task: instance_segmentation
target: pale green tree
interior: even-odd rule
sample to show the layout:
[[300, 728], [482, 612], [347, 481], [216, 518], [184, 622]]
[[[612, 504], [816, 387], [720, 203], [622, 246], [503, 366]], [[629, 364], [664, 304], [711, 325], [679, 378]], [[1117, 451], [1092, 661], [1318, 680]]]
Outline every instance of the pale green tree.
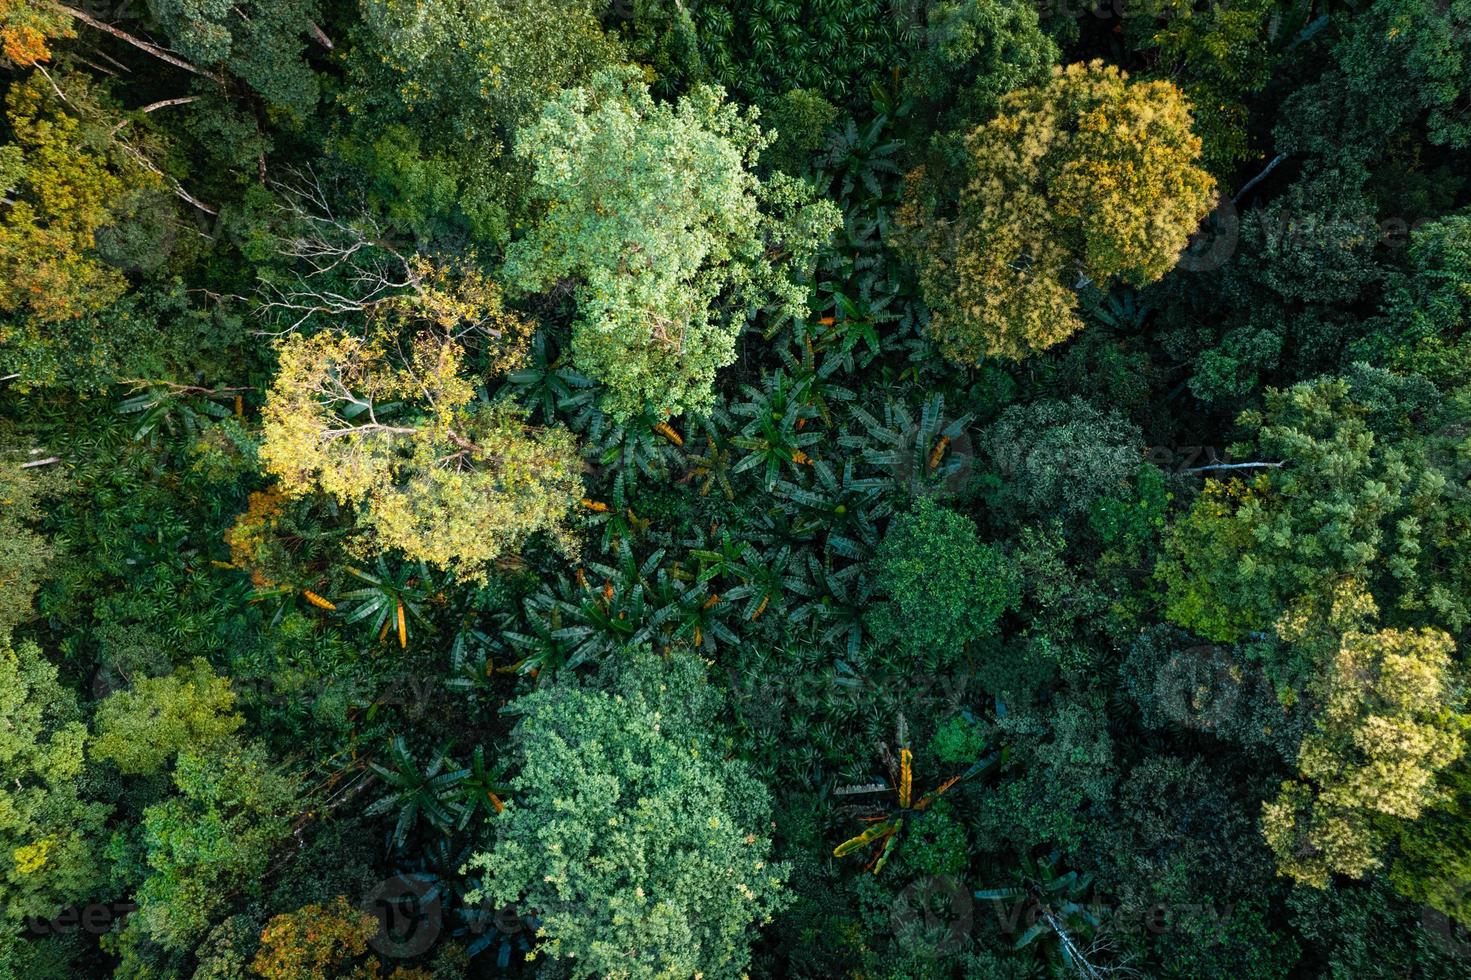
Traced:
[[506, 811], [494, 820], [494, 845], [470, 862], [484, 877], [479, 896], [534, 912], [540, 922], [538, 954], [553, 958], [574, 977], [678, 977], [737, 978], [746, 970], [753, 931], [784, 904], [780, 889], [787, 869], [770, 861], [769, 795], [747, 765], [732, 758], [713, 717], [720, 709], [720, 695], [706, 680], [704, 662], [685, 652], [662, 657], [645, 649], [629, 651], [606, 668], [601, 686], [566, 679], [521, 698], [513, 707], [523, 718], [512, 736], [521, 764]]
[[805, 315], [808, 287], [800, 279], [839, 220], [833, 204], [815, 200], [809, 187], [779, 172], [762, 183], [751, 169], [767, 140], [751, 117], [725, 101], [720, 89], [698, 87], [673, 105], [654, 102], [638, 71], [620, 69], [600, 72], [587, 86], [565, 90], [518, 139], [517, 154], [534, 170], [533, 193], [542, 203], [542, 215], [531, 232], [510, 248], [504, 272], [509, 283], [531, 292], [572, 280], [577, 306], [571, 353], [578, 369], [607, 386], [602, 407], [621, 419], [650, 408], [671, 415], [710, 407], [716, 371], [734, 360], [736, 338], [752, 313], [765, 306], [775, 318]]
[[468, 373], [462, 369], [463, 349], [454, 337], [436, 329], [420, 333], [402, 363], [390, 356], [391, 341], [381, 333], [367, 339], [333, 330], [309, 337], [294, 335], [279, 345], [279, 373], [270, 390], [264, 412], [262, 461], [289, 495], [318, 490], [355, 507], [380, 548], [390, 548], [472, 579], [482, 576], [490, 562], [513, 551], [534, 531], [565, 535], [566, 517], [581, 495], [580, 461], [571, 435], [559, 427], [535, 428], [511, 404], [479, 402]]
[[7, 637], [0, 637], [0, 771], [6, 776], [0, 783], [0, 974], [4, 971], [6, 938], [18, 931], [24, 916], [51, 917], [66, 903], [86, 895], [98, 882], [97, 842], [107, 808], [85, 801], [79, 792], [86, 762], [84, 752], [87, 733], [73, 694], [58, 682], [56, 669], [33, 643], [12, 644]]

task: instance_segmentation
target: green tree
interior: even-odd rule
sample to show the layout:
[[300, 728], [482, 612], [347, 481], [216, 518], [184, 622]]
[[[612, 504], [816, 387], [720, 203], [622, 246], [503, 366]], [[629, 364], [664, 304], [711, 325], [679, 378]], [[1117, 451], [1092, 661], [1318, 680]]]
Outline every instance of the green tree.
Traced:
[[873, 560], [878, 584], [892, 598], [870, 614], [869, 624], [882, 642], [892, 640], [934, 662], [956, 661], [968, 643], [993, 634], [1003, 613], [1018, 604], [1020, 589], [1017, 573], [998, 548], [981, 542], [973, 520], [921, 498], [910, 511], [894, 518]]
[[57, 682], [57, 671], [31, 642], [12, 645], [8, 637], [0, 637], [0, 766], [6, 776], [0, 788], [0, 973], [5, 973], [5, 947], [28, 916], [50, 918], [67, 902], [89, 895], [98, 883], [97, 842], [107, 808], [85, 801], [81, 794], [84, 777], [86, 728], [72, 693]]
[[618, 42], [603, 33], [598, 23], [599, 4], [591, 0], [500, 0], [494, 3], [450, 0], [429, 4], [389, 0], [365, 0], [361, 3], [364, 47], [357, 65], [360, 83], [341, 96], [352, 110], [369, 112], [382, 103], [396, 103], [394, 115], [408, 118], [419, 127], [447, 127], [455, 138], [481, 147], [505, 140], [536, 117], [542, 106], [566, 86], [581, 84], [600, 68], [623, 61]]
[[1421, 117], [1430, 143], [1457, 148], [1471, 147], [1471, 126], [1464, 114], [1471, 60], [1471, 7], [1462, 0], [1375, 0], [1368, 8], [1340, 18], [1341, 37], [1334, 50], [1342, 78], [1329, 78], [1338, 91], [1338, 98], [1366, 108], [1366, 129], [1376, 130], [1382, 140], [1412, 118]]
[[38, 478], [11, 461], [0, 465], [0, 638], [9, 637], [16, 626], [33, 616], [32, 600], [55, 557], [55, 551], [48, 540], [33, 529], [42, 512], [38, 498]]
[[1284, 781], [1277, 797], [1263, 806], [1262, 832], [1283, 874], [1319, 888], [1326, 887], [1331, 872], [1358, 878], [1379, 865], [1384, 836], [1379, 817], [1415, 820], [1425, 808], [1444, 798], [1435, 775], [1463, 754], [1465, 733], [1471, 720], [1460, 712], [1465, 697], [1451, 658], [1455, 646], [1449, 636], [1436, 630], [1388, 630], [1370, 634], [1351, 632], [1344, 637], [1328, 678], [1329, 689], [1315, 730], [1304, 739], [1297, 761], [1302, 781]]
[[809, 271], [815, 252], [839, 220], [830, 202], [813, 202], [809, 188], [778, 172], [763, 183], [750, 170], [767, 141], [751, 119], [724, 101], [721, 91], [699, 87], [673, 105], [657, 104], [635, 70], [598, 73], [587, 87], [566, 90], [517, 141], [517, 153], [534, 171], [534, 193], [544, 213], [530, 234], [510, 247], [505, 268], [507, 281], [528, 292], [573, 279], [578, 313], [571, 344], [576, 368], [607, 386], [602, 407], [623, 421], [650, 407], [671, 415], [710, 408], [716, 370], [735, 359], [735, 337], [759, 307], [772, 307], [777, 318], [806, 315], [807, 288], [794, 278]]
[[1167, 615], [1173, 621], [1211, 639], [1228, 642], [1273, 627], [1289, 608], [1298, 633], [1306, 629], [1306, 617], [1320, 622], [1351, 593], [1361, 593], [1392, 553], [1386, 546], [1386, 518], [1406, 504], [1413, 480], [1402, 449], [1375, 436], [1367, 407], [1351, 398], [1349, 382], [1341, 379], [1325, 379], [1267, 393], [1262, 411], [1243, 414], [1241, 420], [1256, 436], [1245, 447], [1258, 468], [1245, 478], [1209, 479], [1188, 513], [1170, 529], [1159, 573], [1167, 588]]
[[302, 121], [314, 111], [318, 99], [319, 85], [317, 76], [303, 56], [308, 37], [315, 35], [328, 45], [332, 43], [315, 23], [320, 18], [316, 0], [148, 0], [148, 8], [179, 54], [201, 67], [222, 67], [248, 84], [267, 102]]
[[1211, 204], [1213, 181], [1197, 164], [1200, 151], [1187, 100], [1168, 82], [1130, 82], [1123, 72], [1097, 61], [1056, 69], [1049, 83], [1012, 92], [1003, 98], [999, 115], [970, 133], [954, 217], [943, 216], [938, 206], [945, 195], [922, 170], [911, 175], [908, 199], [900, 217], [919, 267], [921, 286], [933, 313], [928, 330], [951, 358], [966, 364], [989, 355], [1019, 359], [1060, 342], [1081, 329], [1075, 289], [1087, 281], [1102, 284], [1116, 278], [1135, 284], [1151, 282], [1170, 270]]
[[1266, 393], [1262, 409], [1239, 418], [1253, 438], [1233, 448], [1254, 466], [1245, 478], [1209, 479], [1188, 513], [1171, 526], [1158, 572], [1167, 589], [1167, 617], [1211, 639], [1229, 642], [1270, 628], [1285, 639], [1326, 635], [1330, 639], [1355, 624], [1356, 608], [1374, 616], [1379, 606], [1461, 630], [1471, 614], [1462, 595], [1467, 570], [1460, 558], [1466, 532], [1465, 401], [1459, 396], [1445, 398], [1423, 379], [1359, 365], [1344, 378], [1325, 378]]
[[139, 909], [128, 919], [127, 930], [141, 933], [168, 950], [192, 949], [224, 909], [242, 896], [259, 895], [273, 852], [288, 836], [297, 808], [297, 781], [277, 770], [263, 747], [231, 739], [211, 745], [186, 747], [176, 755], [172, 773], [173, 793], [143, 810], [141, 822], [130, 832], [118, 832], [110, 846], [115, 878], [136, 886], [133, 895]]
[[113, 693], [99, 704], [95, 718], [96, 733], [92, 745], [93, 758], [114, 763], [126, 775], [152, 775], [163, 771], [180, 751], [189, 750], [206, 754], [212, 746], [230, 741], [243, 724], [243, 718], [234, 711], [236, 696], [228, 679], [217, 675], [205, 660], [197, 659], [188, 666], [159, 678], [140, 678], [127, 689]]
[[1468, 330], [1471, 326], [1471, 214], [1456, 213], [1425, 224], [1412, 232], [1409, 250], [1410, 269], [1390, 282], [1384, 304], [1382, 329], [1364, 339], [1361, 347], [1367, 359], [1392, 361], [1417, 372], [1447, 390], [1471, 385], [1471, 351], [1468, 347]]
[[722, 697], [706, 681], [704, 663], [686, 652], [663, 657], [636, 648], [608, 665], [602, 687], [564, 679], [517, 700], [513, 709], [523, 717], [512, 736], [521, 764], [506, 811], [494, 820], [495, 844], [470, 862], [486, 876], [477, 897], [534, 911], [540, 922], [538, 955], [550, 956], [575, 977], [739, 977], [747, 968], [752, 930], [781, 907], [785, 867], [770, 862], [769, 796], [744, 763], [730, 759], [715, 719]]
[[1047, 400], [1009, 407], [979, 437], [991, 471], [990, 503], [1015, 520], [1057, 515], [1072, 519], [1085, 517], [1098, 500], [1125, 493], [1138, 468], [1144, 441], [1141, 433], [1115, 412], [1104, 412], [1076, 397], [1068, 401]]
[[1401, 824], [1396, 835], [1396, 857], [1387, 876], [1397, 891], [1413, 901], [1423, 903], [1460, 922], [1465, 922], [1470, 911], [1465, 885], [1471, 878], [1471, 766], [1464, 752], [1457, 761], [1440, 774], [1440, 784], [1444, 791], [1442, 799], [1423, 812], [1418, 820]]
[[1025, 86], [1043, 84], [1060, 55], [1055, 41], [1040, 29], [1036, 8], [1016, 0], [931, 0], [926, 6], [924, 27], [909, 69], [904, 76], [905, 92], [929, 109], [948, 109], [947, 117], [974, 122], [989, 119], [1007, 93]]
[[624, 61], [621, 46], [598, 26], [602, 5], [592, 0], [443, 0], [431, 4], [400, 0], [365, 0], [357, 5], [362, 17], [346, 62], [352, 83], [336, 93], [350, 117], [332, 144], [334, 154], [360, 170], [370, 196], [380, 198], [396, 220], [408, 220], [415, 231], [469, 232], [474, 240], [503, 246], [523, 220], [526, 175], [509, 155], [519, 129], [535, 120], [542, 106], [565, 87], [583, 83], [599, 69]]
[[1194, 106], [1197, 132], [1203, 140], [1202, 159], [1214, 175], [1224, 178], [1248, 155], [1248, 98], [1263, 90], [1270, 78], [1275, 56], [1272, 37], [1288, 32], [1273, 0], [1255, 0], [1227, 5], [1186, 0], [1153, 0], [1124, 8], [1123, 26], [1134, 48], [1152, 53], [1159, 61], [1150, 74], [1176, 82]]

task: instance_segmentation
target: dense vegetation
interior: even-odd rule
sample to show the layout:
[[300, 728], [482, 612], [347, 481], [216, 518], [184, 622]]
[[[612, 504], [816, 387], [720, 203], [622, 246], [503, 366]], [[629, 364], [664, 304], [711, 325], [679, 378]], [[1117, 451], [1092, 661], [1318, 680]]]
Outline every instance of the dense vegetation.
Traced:
[[1007, 0], [0, 0], [0, 978], [856, 977], [1441, 978], [1471, 975], [1471, 397], [1471, 7], [1467, 0], [1143, 0], [1098, 6]]

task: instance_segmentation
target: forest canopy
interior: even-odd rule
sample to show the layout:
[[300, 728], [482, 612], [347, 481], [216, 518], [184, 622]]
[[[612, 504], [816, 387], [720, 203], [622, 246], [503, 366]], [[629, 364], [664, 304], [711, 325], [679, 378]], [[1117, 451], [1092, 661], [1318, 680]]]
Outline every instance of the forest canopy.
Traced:
[[473, 980], [484, 977], [1247, 980], [1471, 976], [1471, 4], [1464, 0], [1146, 0], [1092, 5], [1002, 0], [0, 0], [0, 979]]

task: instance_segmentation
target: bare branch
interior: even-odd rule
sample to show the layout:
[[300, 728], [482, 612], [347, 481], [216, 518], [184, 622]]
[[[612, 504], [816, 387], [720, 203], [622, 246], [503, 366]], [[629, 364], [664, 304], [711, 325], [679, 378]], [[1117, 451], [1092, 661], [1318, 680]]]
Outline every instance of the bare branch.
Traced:
[[149, 42], [143, 40], [95, 18], [81, 10], [66, 4], [57, 4], [58, 9], [82, 23], [115, 37], [167, 63], [199, 76], [210, 79], [223, 87], [225, 83], [224, 77], [214, 72], [196, 66]]
[[1257, 469], [1275, 469], [1283, 467], [1286, 461], [1269, 462], [1259, 461], [1255, 462], [1227, 463], [1217, 463], [1180, 470], [1181, 473], [1195, 473], [1219, 470]]

